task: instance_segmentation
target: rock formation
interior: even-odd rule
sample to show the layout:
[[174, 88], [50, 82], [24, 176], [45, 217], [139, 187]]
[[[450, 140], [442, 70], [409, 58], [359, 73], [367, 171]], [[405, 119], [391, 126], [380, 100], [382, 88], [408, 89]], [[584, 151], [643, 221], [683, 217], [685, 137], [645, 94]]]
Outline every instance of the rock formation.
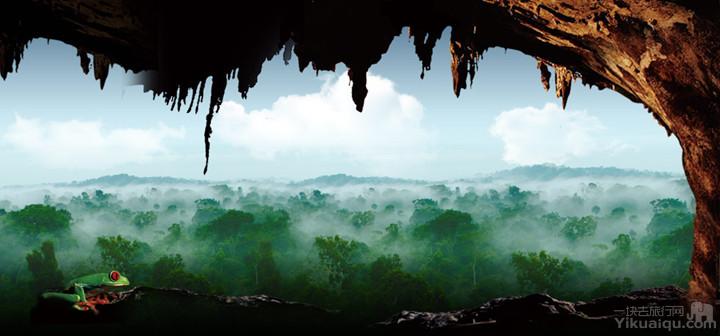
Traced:
[[[646, 334], [666, 334], [667, 330], [661, 328], [641, 330], [629, 328], [618, 328], [618, 319], [623, 327], [626, 319], [649, 320], [658, 318], [638, 317], [627, 311], [641, 310], [645, 307], [662, 307], [663, 320], [686, 322], [685, 292], [675, 287], [670, 286], [663, 288], [654, 288], [633, 292], [623, 295], [597, 299], [590, 302], [570, 302], [557, 299], [545, 294], [535, 294], [523, 297], [510, 297], [494, 299], [476, 308], [440, 313], [404, 311], [383, 322], [378, 323], [373, 327], [388, 334], [400, 332], [411, 334], [448, 334], [491, 335], [568, 334], [587, 335], [630, 334], [635, 335], [639, 332]], [[666, 309], [671, 307], [683, 307], [678, 310], [678, 314], [665, 314]], [[693, 334], [710, 334], [717, 330], [698, 330]]]
[[[39, 299], [31, 314], [32, 331], [43, 333], [67, 333], [77, 334], [97, 332], [108, 333], [120, 333], [128, 331], [147, 332], [157, 331], [163, 334], [196, 332], [204, 333], [236, 331], [246, 333], [268, 333], [279, 332], [325, 334], [384, 334], [391, 335], [454, 334], [485, 335], [538, 334], [637, 334], [638, 329], [618, 328], [617, 320], [627, 316], [628, 309], [660, 306], [663, 311], [672, 307], [682, 307], [677, 315], [663, 317], [664, 321], [687, 321], [686, 292], [671, 286], [637, 291], [623, 295], [602, 298], [587, 302], [568, 302], [543, 294], [492, 299], [476, 308], [446, 312], [427, 312], [403, 311], [382, 322], [360, 321], [347, 314], [310, 305], [291, 302], [267, 296], [223, 296], [203, 295], [180, 289], [164, 289], [141, 287], [119, 292], [119, 299], [113, 304], [98, 306], [98, 315], [73, 309], [68, 302], [49, 299]], [[647, 334], [668, 334], [664, 328], [641, 330]], [[693, 330], [691, 334], [706, 334], [715, 330]]]
[[[252, 296], [221, 296], [203, 295], [180, 289], [163, 289], [144, 287], [138, 287], [119, 293], [120, 297], [116, 303], [97, 306], [98, 314], [88, 311], [77, 311], [68, 302], [49, 299], [39, 299], [30, 316], [32, 325], [39, 332], [56, 334], [64, 331], [75, 334], [84, 332], [103, 331], [111, 332], [127, 329], [147, 332], [155, 328], [162, 333], [200, 331], [204, 334], [213, 331], [224, 331], [241, 330], [245, 332], [260, 331], [265, 332], [287, 332], [340, 330], [341, 316], [338, 312], [334, 312], [310, 305], [285, 301], [264, 295]], [[109, 328], [102, 328], [103, 324]]]

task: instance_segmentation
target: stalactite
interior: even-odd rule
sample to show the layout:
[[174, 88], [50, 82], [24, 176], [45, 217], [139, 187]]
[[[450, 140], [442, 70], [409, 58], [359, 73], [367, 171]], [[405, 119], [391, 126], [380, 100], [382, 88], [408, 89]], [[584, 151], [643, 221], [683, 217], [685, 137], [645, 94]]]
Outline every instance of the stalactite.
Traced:
[[89, 72], [90, 59], [87, 52], [83, 49], [78, 47], [77, 51], [77, 55], [80, 59], [80, 64], [84, 74], [87, 75]]
[[555, 66], [555, 77], [556, 95], [558, 98], [562, 97], [562, 105], [563, 109], [566, 107], [567, 101], [570, 94], [572, 82], [574, 76], [572, 71], [565, 67], [561, 66]]
[[226, 87], [227, 81], [225, 74], [221, 74], [212, 76], [211, 97], [208, 112], [206, 116], [206, 121], [204, 133], [205, 151], [205, 165], [203, 170], [203, 174], [207, 173], [209, 163], [210, 145], [210, 139], [212, 132], [211, 124], [214, 114], [219, 112], [220, 106], [222, 104], [224, 92]]
[[24, 53], [24, 51], [27, 46], [28, 41], [22, 41], [15, 37], [6, 33], [0, 32], [0, 76], [4, 80], [7, 78], [7, 74], [17, 70]]
[[550, 80], [551, 74], [546, 63], [543, 60], [539, 59], [537, 61], [537, 67], [540, 71], [541, 78], [541, 82], [543, 87], [546, 92], [549, 91], [550, 85]]
[[204, 79], [200, 82], [200, 86], [198, 92], [198, 100], [195, 107], [195, 114], [197, 114], [199, 109], [200, 104], [203, 102], [204, 98], [204, 93], [205, 89], [206, 79]]
[[408, 31], [409, 36], [413, 38], [413, 43], [415, 48], [415, 52], [421, 62], [421, 71], [420, 78], [424, 80], [425, 71], [429, 71], [431, 69], [432, 53], [437, 41], [441, 38], [442, 28], [430, 29], [424, 29], [418, 26], [411, 26]]
[[487, 49], [487, 45], [482, 41], [482, 37], [474, 29], [467, 25], [460, 25], [458, 26], [453, 26], [450, 39], [451, 69], [453, 80], [453, 92], [458, 98], [461, 90], [467, 88], [467, 77], [470, 76], [470, 85], [472, 85], [477, 69], [477, 63], [483, 52]]
[[186, 113], [190, 113], [190, 112], [192, 109], [195, 102], [198, 86], [200, 84], [196, 83], [192, 86], [192, 91], [191, 100], [188, 106]]
[[191, 87], [190, 86], [182, 85], [179, 89], [177, 99], [177, 109], [178, 113], [181, 109], [181, 106], [186, 103], [186, 99], [191, 89]]
[[94, 78], [100, 81], [100, 88], [103, 89], [108, 75], [110, 66], [111, 66], [111, 62], [109, 58], [102, 54], [94, 53], [93, 56], [93, 62]]
[[352, 84], [351, 94], [357, 110], [358, 112], [362, 112], [364, 106], [364, 102], [368, 92], [366, 85], [367, 85], [367, 67], [358, 66], [360, 67], [353, 67], [348, 69], [348, 75]]
[[462, 46], [456, 41], [451, 41], [450, 45], [451, 63], [451, 69], [453, 81], [453, 91], [456, 97], [459, 97], [460, 93], [460, 90], [466, 88], [467, 68], [463, 58], [462, 50]]
[[289, 63], [292, 57], [292, 53], [294, 45], [294, 41], [292, 39], [288, 39], [285, 43], [283, 49], [283, 60], [285, 65], [289, 65]]

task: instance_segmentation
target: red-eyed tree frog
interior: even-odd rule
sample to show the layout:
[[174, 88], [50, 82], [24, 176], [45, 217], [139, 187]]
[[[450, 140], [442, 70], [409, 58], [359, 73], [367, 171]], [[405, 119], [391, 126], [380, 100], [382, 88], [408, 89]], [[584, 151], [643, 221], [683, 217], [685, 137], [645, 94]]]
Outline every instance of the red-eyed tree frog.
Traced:
[[97, 314], [98, 312], [95, 306], [99, 304], [106, 304], [110, 303], [110, 297], [116, 298], [116, 293], [105, 291], [109, 288], [127, 286], [130, 284], [129, 279], [114, 270], [108, 273], [99, 273], [88, 275], [74, 279], [67, 285], [67, 290], [74, 290], [74, 294], [55, 292], [47, 292], [41, 295], [46, 299], [60, 299], [73, 303], [73, 308], [83, 311], [91, 310]]

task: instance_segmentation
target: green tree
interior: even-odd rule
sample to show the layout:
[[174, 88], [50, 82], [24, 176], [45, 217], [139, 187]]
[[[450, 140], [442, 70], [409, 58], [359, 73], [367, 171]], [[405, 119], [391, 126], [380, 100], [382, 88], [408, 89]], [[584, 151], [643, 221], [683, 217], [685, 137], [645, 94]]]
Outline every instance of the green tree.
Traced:
[[115, 200], [115, 196], [111, 194], [103, 192], [102, 190], [95, 190], [93, 199], [99, 208], [106, 208], [110, 207], [111, 203], [111, 202]]
[[351, 217], [350, 220], [353, 226], [358, 229], [361, 229], [367, 226], [372, 225], [375, 219], [375, 213], [372, 211], [363, 211], [359, 212], [354, 212]]
[[346, 240], [337, 235], [335, 236], [316, 237], [314, 244], [321, 262], [328, 274], [328, 281], [332, 286], [346, 287], [357, 268], [361, 260], [362, 254], [367, 252], [367, 246], [354, 240]]
[[421, 259], [423, 263], [418, 273], [422, 278], [433, 286], [444, 289], [443, 290], [447, 293], [451, 292], [456, 286], [459, 281], [463, 277], [458, 275], [459, 266], [456, 259], [451, 255], [442, 249], [435, 248], [437, 249], [429, 249], [427, 254]]
[[621, 207], [615, 207], [617, 208], [613, 208], [610, 214], [610, 217], [613, 219], [620, 219], [625, 218], [626, 214], [626, 212], [625, 208]]
[[545, 250], [538, 252], [528, 252], [527, 254], [520, 252], [516, 252], [511, 255], [511, 264], [515, 268], [517, 280], [520, 285], [523, 289], [550, 293], [561, 287], [565, 281], [565, 277], [572, 269], [572, 262], [566, 257], [561, 260], [550, 255]]
[[401, 237], [401, 224], [399, 223], [391, 223], [383, 230], [385, 230], [385, 234], [383, 237], [383, 242], [386, 244], [391, 244], [398, 241]]
[[253, 270], [254, 281], [256, 292], [266, 294], [277, 294], [281, 288], [281, 276], [279, 271], [275, 262], [273, 247], [271, 242], [265, 241], [260, 243], [255, 251], [245, 257], [246, 264], [252, 268]]
[[178, 223], [174, 223], [169, 227], [168, 227], [166, 236], [163, 239], [163, 243], [171, 245], [175, 244], [180, 241], [183, 237], [183, 233], [182, 226]]
[[301, 192], [296, 196], [291, 196], [288, 200], [288, 206], [292, 209], [299, 212], [313, 212], [327, 207], [332, 199], [332, 196], [326, 193], [323, 193], [319, 190], [313, 190], [309, 196], [305, 192]]
[[439, 215], [443, 211], [438, 206], [437, 201], [430, 199], [417, 199], [413, 201], [414, 210], [409, 220], [411, 224], [421, 224], [433, 219]]
[[214, 199], [207, 198], [205, 199], [199, 199], [195, 201], [196, 207], [197, 209], [218, 208], [220, 207], [220, 202]]
[[454, 239], [473, 231], [477, 230], [479, 226], [473, 222], [471, 215], [467, 213], [455, 210], [444, 210], [435, 218], [427, 222], [416, 227], [414, 231], [415, 235], [420, 238], [428, 238], [433, 240]]
[[223, 215], [225, 211], [220, 205], [218, 201], [214, 199], [200, 199], [195, 201], [196, 207], [196, 211], [191, 220], [193, 224], [202, 224], [207, 223]]
[[132, 224], [139, 229], [143, 229], [149, 226], [156, 224], [157, 220], [157, 215], [154, 211], [141, 212], [136, 213], [132, 220]]
[[531, 209], [530, 202], [537, 196], [529, 191], [523, 191], [518, 187], [513, 185], [508, 187], [507, 193], [505, 195], [502, 202], [495, 202], [495, 204], [503, 218], [508, 218], [513, 217], [521, 214]]
[[226, 213], [204, 225], [201, 226], [195, 231], [199, 238], [207, 238], [222, 239], [236, 235], [255, 221], [255, 217], [250, 213], [237, 210], [228, 210]]
[[657, 236], [667, 234], [693, 220], [693, 216], [688, 210], [685, 202], [683, 202], [677, 199], [657, 199], [659, 200], [654, 200], [650, 203], [653, 207], [653, 216], [647, 227], [648, 234], [652, 236]]
[[184, 271], [184, 264], [182, 256], [178, 254], [166, 255], [160, 257], [153, 265], [151, 269], [151, 280], [153, 285], [161, 287], [181, 287], [177, 285], [183, 281]]
[[40, 204], [31, 204], [18, 211], [13, 211], [7, 214], [8, 224], [8, 229], [31, 240], [37, 240], [39, 235], [47, 235], [62, 238], [69, 234], [72, 217], [68, 211], [63, 209], [58, 209], [52, 206]]
[[99, 248], [102, 260], [105, 265], [121, 272], [130, 273], [134, 270], [134, 264], [141, 255], [143, 251], [149, 249], [149, 245], [136, 240], [129, 240], [120, 235], [116, 236], [103, 236], [97, 238], [96, 245]]
[[433, 288], [423, 279], [402, 270], [402, 262], [397, 254], [380, 256], [370, 264], [368, 273], [369, 281], [369, 294], [371, 301], [372, 310], [376, 318], [381, 318], [403, 309], [424, 310], [440, 309], [446, 305], [444, 294], [440, 290]]
[[650, 202], [653, 208], [653, 213], [658, 213], [669, 210], [674, 210], [687, 211], [687, 204], [679, 199], [673, 198], [667, 198], [663, 199], [657, 199]]
[[392, 204], [387, 204], [383, 209], [382, 213], [383, 212], [385, 214], [391, 214], [396, 212], [396, 205]]
[[513, 185], [508, 187], [508, 190], [505, 199], [516, 205], [521, 205], [527, 203], [532, 196], [533, 196], [532, 192], [528, 191], [523, 191], [518, 187]]
[[674, 283], [684, 287], [689, 279], [689, 274], [688, 270], [691, 257], [693, 241], [693, 223], [690, 221], [681, 227], [669, 233], [652, 238], [649, 244], [648, 253], [651, 259], [654, 270], [658, 273], [657, 277], [661, 278], [666, 282]]
[[209, 282], [205, 278], [185, 271], [185, 267], [182, 256], [178, 254], [166, 255], [159, 258], [151, 267], [151, 281], [154, 286], [169, 288], [177, 288], [188, 289], [199, 292], [208, 292], [210, 288]]
[[220, 184], [222, 185], [217, 185], [211, 186], [211, 189], [216, 193], [222, 198], [230, 198], [234, 197], [234, 191], [229, 186], [225, 184]]
[[168, 229], [168, 237], [173, 240], [176, 241], [182, 238], [182, 228], [180, 224], [178, 223], [173, 223]]
[[457, 197], [455, 201], [456, 208], [467, 211], [474, 208], [478, 204], [480, 200], [480, 196], [476, 193], [471, 191]]
[[374, 262], [370, 264], [369, 276], [372, 281], [378, 284], [383, 281], [385, 277], [389, 274], [402, 271], [402, 263], [400, 258], [396, 253], [391, 255], [384, 255], [377, 258]]
[[545, 227], [547, 229], [553, 231], [560, 227], [563, 222], [565, 219], [556, 212], [552, 212], [544, 214], [540, 218], [541, 222]]
[[597, 222], [595, 218], [591, 216], [580, 217], [582, 218], [574, 217], [569, 217], [566, 222], [561, 231], [561, 234], [567, 239], [572, 242], [575, 242], [584, 238], [592, 236], [595, 232], [597, 227]]
[[262, 206], [252, 207], [248, 206], [247, 208], [255, 218], [255, 223], [261, 223], [262, 228], [260, 229], [266, 231], [270, 234], [274, 235], [286, 230], [290, 227], [290, 215], [286, 210], [280, 209], [276, 209], [270, 206]]
[[631, 249], [632, 239], [629, 234], [619, 234], [612, 242], [613, 245], [618, 254], [623, 257], [627, 257], [631, 253]]
[[50, 241], [44, 241], [39, 250], [34, 250], [30, 253], [26, 255], [26, 259], [30, 273], [32, 274], [32, 287], [34, 291], [39, 292], [49, 288], [58, 288], [63, 286], [63, 275], [58, 265], [55, 255], [54, 244]]

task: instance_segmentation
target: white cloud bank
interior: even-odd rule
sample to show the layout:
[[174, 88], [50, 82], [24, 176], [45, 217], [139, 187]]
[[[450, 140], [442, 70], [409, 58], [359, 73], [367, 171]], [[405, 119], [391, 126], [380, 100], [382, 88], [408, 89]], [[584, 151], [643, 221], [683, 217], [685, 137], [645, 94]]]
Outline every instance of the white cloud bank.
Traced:
[[571, 160], [585, 157], [602, 152], [609, 155], [629, 147], [619, 143], [615, 140], [609, 139], [603, 134], [606, 129], [600, 120], [584, 111], [565, 110], [553, 103], [548, 103], [543, 108], [527, 107], [514, 109], [500, 113], [496, 118], [490, 130], [492, 135], [502, 140], [504, 144], [503, 160], [509, 163], [525, 165], [546, 163], [563, 164]]
[[157, 158], [170, 155], [166, 145], [168, 139], [182, 139], [185, 135], [184, 129], [176, 129], [167, 127], [161, 124], [154, 128], [141, 129], [131, 128], [108, 129], [101, 122], [72, 120], [68, 121], [50, 122], [34, 119], [27, 119], [16, 115], [14, 124], [13, 122], [2, 137], [3, 141], [19, 152], [26, 155], [35, 162], [39, 162], [53, 168], [82, 169], [103, 169], [131, 163], [147, 163]]
[[276, 100], [269, 109], [247, 111], [242, 105], [231, 101], [223, 103], [213, 125], [215, 138], [230, 145], [248, 150], [254, 158], [268, 160], [284, 154], [332, 154], [344, 160], [364, 162], [375, 168], [406, 165], [415, 164], [430, 157], [431, 134], [422, 125], [423, 107], [419, 101], [412, 96], [396, 92], [393, 81], [368, 73], [367, 86], [369, 91], [363, 113], [357, 112], [351, 98], [349, 78], [346, 73], [325, 82], [319, 92], [303, 95], [284, 96]]

